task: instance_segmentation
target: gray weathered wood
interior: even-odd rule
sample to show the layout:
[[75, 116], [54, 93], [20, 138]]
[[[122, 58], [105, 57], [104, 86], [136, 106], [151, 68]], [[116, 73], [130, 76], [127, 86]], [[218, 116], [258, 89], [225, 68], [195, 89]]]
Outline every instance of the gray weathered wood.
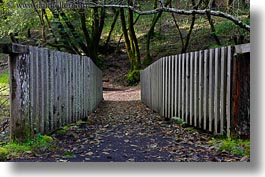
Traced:
[[185, 66], [186, 64], [185, 69], [186, 70], [185, 73], [186, 71], [185, 76], [185, 89], [186, 87], [185, 91], [186, 89], [185, 94], [185, 122], [189, 123], [189, 114], [190, 114], [189, 110], [190, 112], [189, 108], [190, 104], [189, 106], [190, 97], [189, 99], [190, 95], [190, 71], [189, 67], [190, 69], [189, 53], [186, 53], [185, 58], [186, 56], [185, 62], [186, 62]]
[[199, 126], [197, 127], [202, 128], [203, 111], [203, 88], [204, 80], [203, 75], [204, 71], [203, 64], [203, 51], [199, 51], [199, 95], [198, 99], [199, 103], [198, 105], [199, 111], [199, 123], [198, 121]]
[[182, 54], [182, 80], [181, 84], [182, 88], [182, 94], [181, 92], [182, 97], [181, 95], [182, 100], [181, 102], [182, 106], [181, 111], [182, 112], [181, 117], [184, 121], [185, 119], [185, 63], [186, 65], [185, 58], [186, 60], [185, 54]]
[[193, 121], [194, 117], [194, 88], [193, 90], [194, 86], [194, 73], [193, 75], [194, 69], [194, 52], [191, 52], [190, 55], [190, 66], [189, 64], [190, 70], [190, 85], [189, 92], [190, 90], [189, 94], [190, 98], [189, 103], [190, 103], [189, 107], [190, 109], [189, 113], [190, 111], [189, 121], [190, 125], [194, 125], [194, 119]]
[[214, 79], [213, 81], [215, 73], [214, 72], [214, 51], [215, 51], [214, 49], [210, 49], [209, 60], [209, 131], [212, 131], [213, 127], [212, 129], [212, 124], [214, 117]]
[[227, 61], [227, 49], [226, 47], [222, 47], [221, 50], [221, 86], [220, 91], [221, 89], [220, 98], [220, 102], [221, 106], [220, 107], [221, 111], [220, 118], [220, 134], [223, 134], [224, 126], [224, 121], [226, 114], [225, 107], [226, 109], [226, 100], [225, 102], [226, 96], [226, 79]]
[[175, 63], [174, 56], [171, 56], [171, 70], [170, 68], [171, 72], [171, 116], [169, 117], [173, 117], [174, 115], [174, 111], [175, 105], [174, 105], [176, 97], [175, 94], [174, 89], [175, 91], [175, 86], [174, 88], [175, 84], [174, 83], [175, 77], [174, 72], [175, 74], [174, 68], [175, 70]]
[[203, 127], [206, 131], [207, 127], [208, 117], [208, 105], [209, 107], [208, 102], [209, 100], [208, 95], [209, 97], [208, 92], [208, 64], [209, 66], [208, 57], [208, 50], [204, 50], [204, 85], [203, 102]]
[[[102, 72], [93, 64], [89, 66], [89, 62], [93, 63], [91, 59], [82, 57], [83, 61], [79, 56], [62, 52], [28, 46], [23, 46], [15, 45], [15, 47], [11, 46], [10, 51], [11, 51], [9, 63], [10, 67], [11, 107], [11, 127], [10, 125], [12, 139], [22, 141], [32, 137], [36, 133], [49, 133], [63, 126], [86, 116], [91, 112], [89, 108], [91, 102], [93, 111], [102, 99]], [[92, 79], [89, 75], [91, 69], [94, 75]], [[19, 53], [25, 51], [28, 53]]]
[[199, 58], [198, 54], [199, 56], [198, 52], [195, 52], [194, 57], [194, 125], [197, 126], [197, 121], [199, 116], [198, 103], [199, 103], [198, 101], [199, 99], [198, 100], [199, 92], [199, 63], [198, 58], [199, 60], [198, 56]]
[[220, 92], [221, 72], [220, 63], [221, 65], [220, 58], [220, 49], [216, 48], [218, 49], [215, 49], [215, 70], [214, 93], [214, 134], [217, 134], [218, 132], [218, 124], [220, 121]]
[[179, 117], [189, 124], [217, 134], [222, 134], [226, 133], [230, 137], [230, 133], [231, 113], [231, 105], [233, 101], [231, 97], [232, 78], [232, 56], [237, 53], [234, 51], [243, 52], [250, 52], [249, 45], [243, 45], [241, 46], [233, 47], [232, 46], [188, 53], [174, 56], [164, 57], [146, 68], [145, 70], [141, 72], [141, 83], [147, 87], [142, 86], [142, 101], [152, 109], [169, 118], [175, 116]]
[[181, 87], [182, 79], [182, 75], [181, 77], [182, 71], [182, 56], [180, 53], [178, 56], [178, 117], [181, 117], [181, 111], [182, 113], [181, 109], [182, 107], [181, 102], [182, 98], [181, 95], [182, 85]]
[[28, 119], [31, 113], [30, 112], [30, 98], [29, 94], [30, 84], [29, 86], [30, 80], [30, 70], [29, 68], [30, 64], [29, 60], [30, 58], [28, 54], [24, 54], [20, 55], [11, 55], [9, 58], [9, 62], [10, 84], [10, 96], [11, 104], [10, 106], [12, 111], [11, 112], [10, 117], [11, 123], [10, 127], [11, 137], [14, 140], [18, 141], [22, 141], [32, 137], [29, 125], [29, 119]]
[[249, 53], [250, 51], [250, 43], [246, 44], [242, 44], [234, 46], [235, 49], [234, 54], [238, 54]]
[[174, 83], [175, 82], [174, 86], [174, 90], [175, 94], [174, 92], [175, 98], [174, 106], [175, 104], [174, 111], [174, 117], [178, 117], [178, 57], [176, 54], [174, 57], [175, 62], [175, 66], [174, 70], [175, 74], [175, 79]]
[[232, 51], [231, 51], [232, 49], [230, 45], [228, 48], [227, 46], [227, 84], [226, 101], [226, 133], [229, 138], [230, 136], [230, 128], [231, 112], [231, 80], [232, 74], [231, 76], [232, 55]]

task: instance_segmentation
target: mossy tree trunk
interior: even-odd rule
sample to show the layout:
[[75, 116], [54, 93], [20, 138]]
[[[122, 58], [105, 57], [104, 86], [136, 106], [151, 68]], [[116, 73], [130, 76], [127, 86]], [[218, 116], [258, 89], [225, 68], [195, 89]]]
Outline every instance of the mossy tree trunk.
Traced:
[[[121, 8], [120, 11], [120, 16], [123, 34], [125, 42], [125, 44], [128, 56], [130, 63], [130, 72], [128, 75], [128, 81], [130, 85], [137, 83], [140, 79], [139, 74], [139, 70], [141, 69], [140, 52], [137, 39], [134, 28], [133, 11], [129, 9], [128, 10], [128, 28], [129, 30], [127, 32], [127, 25], [125, 17], [125, 13], [123, 8]], [[128, 0], [128, 3], [131, 5], [133, 2], [130, 0]]]

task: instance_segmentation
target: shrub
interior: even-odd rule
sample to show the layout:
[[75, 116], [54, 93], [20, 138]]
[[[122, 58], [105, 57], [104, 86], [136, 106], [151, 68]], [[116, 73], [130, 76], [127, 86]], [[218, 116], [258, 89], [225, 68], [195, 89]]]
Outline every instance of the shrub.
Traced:
[[139, 83], [140, 79], [140, 70], [134, 70], [128, 73], [130, 74], [127, 75], [127, 79], [128, 85], [132, 86], [133, 85], [137, 85]]

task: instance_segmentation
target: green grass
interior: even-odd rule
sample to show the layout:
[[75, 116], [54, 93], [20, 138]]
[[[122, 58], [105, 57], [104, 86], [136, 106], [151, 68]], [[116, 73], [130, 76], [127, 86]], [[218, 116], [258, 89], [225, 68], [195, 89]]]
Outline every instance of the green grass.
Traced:
[[6, 71], [0, 74], [0, 84], [1, 84], [5, 85], [9, 83], [9, 76], [8, 71]]
[[66, 158], [75, 158], [75, 154], [72, 152], [67, 151], [63, 153], [63, 157]]
[[24, 153], [41, 153], [44, 151], [51, 150], [54, 148], [53, 139], [52, 137], [45, 135], [37, 134], [35, 138], [27, 141], [24, 143], [19, 144], [19, 143], [14, 142], [10, 142], [6, 144], [2, 144], [0, 147], [0, 161], [4, 161], [8, 159], [21, 156]]
[[218, 139], [213, 138], [209, 143], [212, 145], [219, 147], [219, 149], [220, 151], [225, 150], [233, 153], [236, 154], [250, 157], [250, 140], [234, 139], [220, 138], [216, 138]]
[[8, 95], [9, 95], [9, 78], [8, 71], [5, 71], [0, 74], [0, 106], [1, 104], [0, 110], [1, 108], [0, 113], [0, 120], [1, 122], [1, 117], [4, 116], [8, 116], [9, 114], [9, 107], [10, 103]]

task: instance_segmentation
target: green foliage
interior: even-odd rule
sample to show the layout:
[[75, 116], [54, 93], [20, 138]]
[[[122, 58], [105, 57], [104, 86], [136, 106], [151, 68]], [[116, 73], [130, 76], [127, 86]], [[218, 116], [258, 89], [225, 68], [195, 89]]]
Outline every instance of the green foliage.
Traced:
[[73, 152], [72, 152], [67, 151], [63, 153], [63, 157], [66, 158], [75, 158], [75, 156]]
[[31, 147], [32, 151], [37, 152], [43, 151], [44, 149], [44, 151], [52, 144], [53, 140], [53, 138], [49, 136], [40, 134], [37, 134], [36, 138], [33, 139], [25, 143]]
[[209, 143], [215, 146], [219, 147], [219, 150], [225, 150], [231, 152], [235, 154], [247, 156], [249, 157], [250, 155], [250, 140], [234, 139], [226, 139], [228, 138], [222, 139], [217, 139], [213, 138]]
[[19, 144], [19, 143], [14, 142], [10, 142], [0, 147], [0, 160], [5, 160], [9, 158], [20, 156], [23, 153], [41, 153], [48, 150], [52, 150], [54, 146], [53, 145], [53, 138], [49, 136], [40, 134], [37, 134], [35, 138], [27, 141], [24, 143]]
[[175, 121], [179, 124], [181, 125], [185, 125], [186, 123], [184, 120], [179, 117], [172, 117], [171, 119]]
[[[0, 84], [4, 84], [8, 84], [9, 80], [9, 76], [7, 71], [1, 74], [0, 75]], [[0, 86], [1, 86], [2, 85], [0, 85]]]
[[216, 33], [215, 31], [216, 35], [220, 35], [229, 33], [230, 32], [234, 29], [237, 28], [235, 24], [229, 21], [224, 21], [224, 22], [217, 24], [215, 27]]
[[100, 55], [95, 59], [96, 64], [95, 62], [95, 64], [100, 68], [102, 68], [104, 65], [104, 57]]
[[64, 126], [64, 127], [60, 129], [55, 132], [56, 135], [62, 135], [66, 133], [68, 131], [69, 127], [68, 126]]
[[128, 85], [132, 85], [130, 86], [138, 84], [140, 80], [140, 70], [132, 70], [134, 71], [129, 72], [127, 76], [127, 79]]
[[2, 161], [6, 160], [8, 154], [8, 150], [5, 148], [0, 147], [0, 161]]

